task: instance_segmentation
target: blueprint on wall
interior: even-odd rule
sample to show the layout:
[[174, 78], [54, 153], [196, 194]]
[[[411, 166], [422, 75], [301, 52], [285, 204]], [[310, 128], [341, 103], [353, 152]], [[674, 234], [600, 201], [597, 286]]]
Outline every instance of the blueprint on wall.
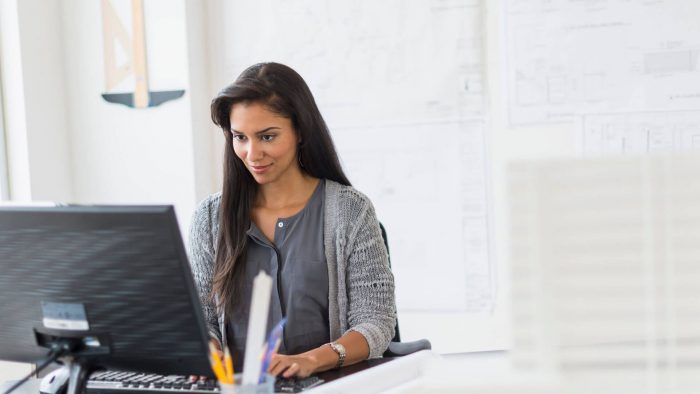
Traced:
[[507, 68], [507, 95], [510, 123], [514, 125], [573, 121], [576, 114], [582, 112], [592, 112], [694, 109], [700, 108], [700, 26], [697, 22], [700, 11], [700, 2], [693, 0], [662, 0], [648, 1], [626, 0], [596, 0], [580, 1], [558, 0], [506, 0], [504, 9]]
[[[381, 221], [385, 224], [391, 244], [391, 257], [397, 281], [397, 298], [401, 309], [419, 311], [457, 311], [484, 312], [492, 309], [495, 290], [493, 269], [489, 261], [488, 245], [486, 184], [484, 163], [485, 155], [482, 122], [453, 122], [367, 127], [361, 130], [352, 128], [336, 130], [335, 140], [347, 171], [351, 176], [355, 187], [366, 192], [374, 203]], [[372, 142], [364, 146], [353, 145], [352, 140]], [[446, 142], [425, 143], [436, 138]]]
[[265, 0], [258, 2], [224, 2], [226, 21], [224, 28], [227, 74], [236, 75], [253, 60], [275, 60], [290, 65], [307, 80], [324, 115], [334, 125], [340, 125], [451, 118], [480, 117], [483, 111], [480, 0], [428, 0], [407, 2], [395, 0], [377, 2], [368, 0], [347, 2], [323, 1], [285, 1]]
[[483, 55], [482, 50], [482, 9], [480, 0], [360, 1], [345, 2], [308, 0], [302, 1], [263, 0], [239, 2], [222, 2], [224, 72], [232, 78], [248, 66], [259, 61], [275, 61], [285, 63], [299, 72], [309, 85], [333, 136], [346, 172], [355, 187], [370, 197], [389, 236], [393, 269], [396, 276], [398, 308], [403, 311], [490, 312], [495, 304], [494, 272], [489, 254], [488, 211], [486, 179], [487, 161], [484, 133]]
[[579, 147], [582, 153], [586, 155], [662, 153], [692, 151], [700, 151], [700, 111], [657, 111], [651, 112], [588, 114], [581, 117], [579, 132]]

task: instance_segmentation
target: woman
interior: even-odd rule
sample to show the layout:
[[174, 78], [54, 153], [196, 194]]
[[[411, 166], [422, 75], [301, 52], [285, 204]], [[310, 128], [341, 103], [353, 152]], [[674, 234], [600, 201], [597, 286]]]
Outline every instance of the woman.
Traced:
[[268, 330], [283, 317], [287, 318], [281, 347], [270, 363], [269, 372], [273, 375], [306, 377], [310, 374], [381, 356], [393, 336], [395, 321], [394, 285], [387, 254], [373, 206], [367, 197], [352, 188], [342, 170], [327, 127], [304, 80], [289, 67], [275, 63], [260, 63], [247, 68], [235, 82], [222, 90], [211, 104], [212, 121], [223, 130], [226, 142], [223, 191], [210, 196], [201, 203], [194, 214], [190, 234], [190, 259], [212, 338], [220, 345], [231, 348], [238, 370], [242, 365], [253, 279], [261, 269], [273, 277], [273, 291], [268, 319]]

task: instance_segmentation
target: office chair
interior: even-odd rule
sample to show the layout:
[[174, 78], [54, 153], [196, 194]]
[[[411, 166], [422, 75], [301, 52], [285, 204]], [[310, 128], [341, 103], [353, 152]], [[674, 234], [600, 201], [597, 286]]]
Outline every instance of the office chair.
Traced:
[[[395, 334], [387, 349], [383, 354], [384, 357], [398, 357], [407, 355], [422, 350], [427, 350], [431, 349], [431, 344], [429, 340], [425, 339], [421, 339], [416, 341], [406, 342], [401, 342], [398, 321], [398, 317], [397, 317], [395, 329]], [[388, 254], [390, 267], [391, 265], [391, 260], [389, 252], [388, 240], [386, 231], [383, 225], [379, 223], [383, 240]]]

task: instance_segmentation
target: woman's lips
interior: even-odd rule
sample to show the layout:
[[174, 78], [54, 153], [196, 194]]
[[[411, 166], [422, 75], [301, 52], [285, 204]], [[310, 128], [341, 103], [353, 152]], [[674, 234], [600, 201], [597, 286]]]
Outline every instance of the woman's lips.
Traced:
[[271, 163], [270, 165], [260, 166], [250, 166], [251, 170], [255, 173], [257, 174], [261, 174], [267, 171], [271, 166]]

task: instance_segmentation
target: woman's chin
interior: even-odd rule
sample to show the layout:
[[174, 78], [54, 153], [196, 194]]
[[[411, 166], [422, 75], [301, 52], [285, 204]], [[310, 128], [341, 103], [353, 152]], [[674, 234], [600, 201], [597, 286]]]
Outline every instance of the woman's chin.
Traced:
[[257, 174], [253, 173], [252, 175], [255, 181], [260, 185], [268, 184], [275, 180], [274, 179], [274, 178], [267, 174]]

